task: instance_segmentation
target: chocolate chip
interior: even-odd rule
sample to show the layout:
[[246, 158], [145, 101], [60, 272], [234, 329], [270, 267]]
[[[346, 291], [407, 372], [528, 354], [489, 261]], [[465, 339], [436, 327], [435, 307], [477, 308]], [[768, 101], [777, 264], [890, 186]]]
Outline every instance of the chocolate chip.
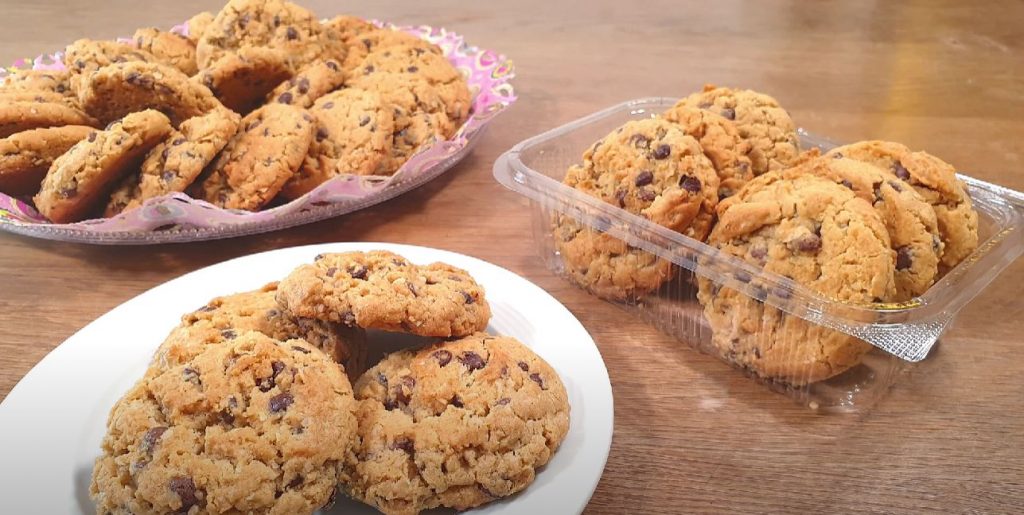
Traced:
[[327, 131], [326, 130], [322, 128], [318, 128], [315, 137], [318, 142], [322, 141], [328, 137], [329, 135]]
[[654, 191], [647, 189], [642, 189], [638, 191], [638, 196], [641, 200], [648, 201], [652, 201], [656, 199], [658, 195]]
[[325, 272], [325, 274], [329, 277], [333, 277], [337, 271], [337, 267], [329, 267]]
[[322, 105], [322, 109], [330, 109], [334, 107], [334, 103], [333, 101], [329, 101]]
[[404, 376], [398, 380], [401, 382], [393, 387], [393, 396], [398, 403], [408, 405], [411, 400], [411, 392], [416, 384], [416, 380], [411, 376]]
[[647, 136], [640, 134], [635, 134], [630, 137], [629, 142], [632, 145], [637, 148], [649, 148], [650, 140]]
[[65, 199], [73, 197], [77, 194], [77, 184], [72, 184], [72, 185], [62, 188], [59, 190], [58, 194], [61, 198]]
[[414, 442], [410, 439], [406, 437], [397, 437], [394, 441], [390, 446], [391, 449], [396, 450], [402, 450], [407, 453], [412, 454], [415, 452]]
[[354, 327], [357, 321], [356, 317], [352, 311], [345, 311], [340, 317], [343, 324], [350, 327]]
[[280, 26], [281, 23], [279, 15], [275, 15], [273, 18], [273, 23], [274, 27], [276, 27]]
[[452, 360], [452, 355], [450, 351], [442, 349], [432, 353], [432, 357], [438, 361], [440, 367], [446, 366]]
[[615, 194], [615, 197], [618, 203], [619, 207], [625, 207], [625, 199], [628, 193], [627, 189], [618, 189]]
[[257, 118], [257, 119], [251, 122], [246, 129], [246, 131], [251, 131], [256, 128], [261, 124], [262, 120], [262, 119]]
[[365, 266], [357, 265], [348, 271], [350, 276], [356, 279], [365, 280], [368, 274], [368, 270]]
[[359, 122], [359, 126], [362, 127], [370, 123], [371, 119], [368, 115], [364, 115], [360, 118]]
[[184, 381], [196, 384], [201, 384], [201, 380], [198, 371], [190, 367], [185, 367], [182, 372], [183, 379]]
[[364, 74], [368, 75], [374, 72], [375, 71], [375, 67], [372, 65], [370, 65], [364, 68]]
[[276, 413], [284, 411], [294, 402], [293, 396], [289, 393], [285, 392], [276, 395], [269, 400], [269, 408], [271, 412]]
[[791, 248], [801, 252], [809, 252], [816, 253], [821, 250], [822, 241], [820, 236], [813, 234], [807, 234], [791, 242]]
[[635, 179], [635, 185], [639, 187], [651, 184], [653, 181], [654, 176], [652, 172], [648, 170], [644, 170], [637, 175]]
[[213, 311], [217, 309], [215, 306], [211, 305], [205, 305], [195, 311], [200, 312], [208, 312]]
[[273, 377], [275, 378], [287, 367], [284, 363], [280, 361], [273, 361], [271, 364]]
[[762, 246], [756, 246], [751, 249], [750, 253], [751, 257], [756, 258], [759, 262], [764, 263], [766, 259], [767, 255], [767, 248]]
[[699, 193], [702, 188], [701, 182], [697, 178], [687, 175], [681, 177], [679, 184], [682, 188], [687, 191], [693, 193]]
[[293, 40], [297, 39], [299, 35], [296, 29], [292, 27], [288, 27], [286, 33], [287, 39], [292, 40]]
[[845, 179], [841, 180], [840, 184], [852, 190], [854, 189], [852, 184], [849, 180]]
[[196, 486], [191, 478], [182, 476], [178, 476], [171, 479], [168, 483], [168, 488], [178, 496], [181, 501], [182, 505], [179, 511], [186, 512], [192, 507], [198, 504], [199, 501], [196, 495]]
[[736, 114], [734, 109], [730, 108], [723, 108], [720, 115], [729, 120], [735, 120], [735, 118]]
[[713, 104], [707, 101], [699, 103], [697, 107], [700, 109], [709, 109]]
[[529, 378], [536, 383], [543, 389], [545, 389], [544, 387], [544, 383], [539, 373], [533, 373], [529, 375]]
[[460, 397], [456, 394], [455, 394], [449, 402], [449, 404], [458, 408], [462, 408], [465, 406], [464, 405]]
[[671, 152], [671, 147], [666, 144], [661, 144], [655, 149], [653, 153], [653, 157], [658, 160], [664, 159], [670, 156]]
[[153, 427], [146, 431], [139, 445], [140, 451], [150, 455], [164, 433], [169, 428], [161, 426]]
[[297, 91], [301, 94], [305, 94], [309, 91], [310, 83], [307, 78], [303, 77], [298, 80], [297, 85]]
[[881, 201], [883, 198], [880, 189], [881, 185], [880, 181], [879, 183], [874, 183], [873, 186], [873, 191], [874, 201], [877, 202]]
[[933, 235], [932, 237], [933, 241], [932, 246], [934, 251], [937, 252], [942, 248], [941, 240], [938, 235]]
[[388, 380], [386, 376], [382, 373], [378, 373], [376, 378], [378, 383], [386, 387], [388, 384]]
[[339, 71], [339, 67], [338, 64], [333, 61], [329, 60], [325, 62], [325, 65], [330, 69], [334, 71]]
[[466, 351], [459, 357], [459, 361], [471, 371], [472, 371], [484, 368], [486, 364], [482, 357], [478, 354], [472, 351]]
[[517, 364], [519, 368], [525, 372], [525, 371], [529, 371], [529, 367], [528, 364], [520, 360]]
[[902, 186], [898, 182], [894, 181], [889, 181], [888, 183], [892, 189], [896, 191], [897, 192], [902, 192], [903, 190]]
[[246, 27], [251, 18], [250, 12], [249, 14], [248, 12], [243, 14], [240, 18], [238, 22], [239, 27], [243, 29]]
[[225, 409], [220, 412], [220, 418], [223, 423], [228, 425], [232, 425], [234, 423], [235, 417], [231, 412]]
[[832, 157], [835, 159], [840, 159], [844, 157], [842, 153], [839, 152], [835, 152]]
[[90, 132], [88, 136], [87, 135], [87, 139], [89, 142], [93, 142], [95, 141], [97, 136], [97, 132], [93, 131], [95, 132]]
[[905, 270], [911, 267], [913, 263], [912, 249], [907, 246], [902, 246], [897, 249], [896, 266], [896, 270]]
[[280, 94], [278, 98], [278, 102], [284, 104], [290, 104], [293, 100], [293, 96], [290, 92], [286, 91]]
[[414, 284], [410, 282], [406, 282], [407, 287], [414, 297], [418, 297], [419, 293], [417, 289]]
[[898, 161], [893, 164], [892, 169], [895, 175], [899, 178], [905, 181], [910, 180], [910, 174], [908, 170], [903, 166], [901, 162]]
[[291, 489], [295, 488], [302, 485], [304, 480], [303, 476], [298, 475], [286, 485], [286, 488]]
[[460, 291], [464, 298], [465, 304], [469, 305], [475, 303], [475, 299], [476, 300], [473, 296], [468, 293], [464, 291]]

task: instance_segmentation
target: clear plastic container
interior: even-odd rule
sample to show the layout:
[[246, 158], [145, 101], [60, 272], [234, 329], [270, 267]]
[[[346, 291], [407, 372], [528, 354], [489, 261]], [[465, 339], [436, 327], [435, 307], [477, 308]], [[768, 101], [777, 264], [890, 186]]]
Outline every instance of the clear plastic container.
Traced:
[[[904, 369], [923, 359], [960, 310], [1024, 251], [1024, 194], [962, 175], [979, 215], [979, 249], [937, 281], [926, 293], [905, 303], [855, 305], [829, 300], [805, 287], [719, 252], [714, 248], [561, 184], [569, 165], [580, 163], [585, 149], [617, 127], [631, 120], [655, 117], [677, 101], [669, 98], [646, 98], [622, 103], [521, 142], [496, 160], [493, 174], [501, 184], [531, 200], [533, 232], [539, 253], [551, 271], [570, 278], [554, 240], [553, 220], [560, 215], [671, 262], [675, 277], [653, 293], [632, 301], [616, 301], [629, 312], [646, 320], [659, 329], [700, 350], [722, 357], [712, 344], [712, 333], [697, 297], [697, 277], [705, 278], [814, 324], [858, 338], [874, 346], [860, 364], [830, 379], [801, 385], [746, 374], [808, 406], [822, 411], [860, 411], [870, 406], [885, 393]], [[802, 148], [831, 148], [834, 143], [801, 132]]]

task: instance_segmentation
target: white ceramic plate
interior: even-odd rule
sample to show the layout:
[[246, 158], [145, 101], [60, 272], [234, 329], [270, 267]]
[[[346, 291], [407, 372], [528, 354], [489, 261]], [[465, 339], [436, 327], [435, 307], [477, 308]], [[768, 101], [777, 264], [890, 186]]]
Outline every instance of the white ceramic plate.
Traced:
[[[613, 425], [613, 398], [606, 368], [591, 337], [573, 315], [545, 291], [511, 272], [472, 257], [428, 248], [377, 243], [339, 243], [282, 249], [235, 259], [182, 276], [144, 293], [105, 314], [69, 338], [32, 369], [0, 405], [0, 495], [5, 513], [95, 513], [87, 494], [93, 461], [98, 455], [108, 412], [118, 398], [142, 375], [153, 351], [178, 321], [181, 314], [200, 307], [214, 296], [252, 289], [282, 277], [299, 264], [311, 262], [318, 253], [379, 249], [392, 250], [421, 265], [440, 260], [468, 270], [485, 288], [494, 314], [488, 332], [512, 336], [528, 345], [556, 369], [568, 390], [571, 412], [570, 430], [559, 451], [524, 492], [473, 511], [488, 514], [580, 513], [587, 504], [601, 476], [611, 444]], [[372, 509], [341, 497], [331, 513], [375, 513]]]

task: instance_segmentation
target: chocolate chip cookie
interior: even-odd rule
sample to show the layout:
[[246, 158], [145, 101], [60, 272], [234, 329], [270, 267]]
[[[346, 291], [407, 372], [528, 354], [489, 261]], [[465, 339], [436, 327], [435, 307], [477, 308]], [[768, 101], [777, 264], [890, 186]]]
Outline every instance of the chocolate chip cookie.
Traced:
[[443, 263], [435, 263], [424, 266], [413, 264], [401, 256], [387, 251], [373, 251], [319, 255], [313, 264], [302, 265], [280, 282], [278, 297], [279, 303], [297, 316], [322, 320], [370, 329], [402, 332], [431, 337], [455, 337], [467, 335], [485, 329], [492, 314], [484, 295], [484, 289], [465, 271]]
[[554, 224], [553, 236], [556, 246], [564, 264], [564, 272], [569, 275], [569, 279], [600, 298], [617, 301], [635, 301], [658, 288], [672, 278], [674, 271], [672, 263], [643, 250], [629, 246], [622, 240], [587, 227], [566, 216], [559, 215]]
[[374, 26], [364, 27], [359, 26], [354, 21], [342, 29], [343, 38], [347, 45], [347, 54], [344, 64], [345, 69], [351, 71], [357, 69], [368, 55], [380, 49], [401, 45], [410, 46], [443, 56], [443, 51], [437, 46], [415, 35], [400, 30], [389, 28], [378, 28]]
[[76, 95], [81, 96], [81, 86], [83, 82], [92, 72], [115, 63], [140, 62], [158, 63], [163, 61], [147, 51], [136, 48], [132, 45], [115, 41], [106, 41], [86, 39], [80, 39], [67, 46], [62, 59], [67, 70], [70, 74], [69, 83], [72, 90]]
[[108, 65], [92, 73], [83, 81], [79, 95], [84, 111], [106, 123], [132, 113], [151, 108], [165, 112], [175, 126], [188, 119], [222, 107], [209, 89], [194, 81], [172, 66], [157, 63], [135, 62], [127, 62]]
[[338, 366], [317, 349], [300, 340], [281, 341], [250, 331], [220, 345], [208, 346], [186, 362], [147, 375], [117, 402], [110, 414], [100, 456], [95, 463], [89, 492], [100, 513], [271, 513], [310, 514], [333, 501], [341, 463], [351, 451], [357, 425], [351, 386]]
[[91, 127], [78, 125], [35, 129], [21, 132], [0, 140], [0, 192], [13, 196], [33, 195], [40, 189], [41, 183], [54, 160], [96, 129]]
[[314, 119], [303, 109], [283, 104], [272, 103], [257, 110], [242, 119], [240, 130], [229, 142], [208, 170], [208, 175], [192, 189], [193, 196], [227, 209], [257, 210], [275, 197], [286, 182], [295, 174], [306, 155], [313, 137]]
[[147, 152], [165, 138], [173, 130], [167, 116], [155, 110], [147, 110], [128, 115], [112, 123], [105, 130], [92, 132], [53, 162], [43, 182], [40, 190], [34, 197], [35, 205], [39, 212], [54, 223], [67, 223], [80, 221], [102, 206], [106, 196], [120, 179], [137, 167]]
[[[471, 96], [463, 76], [443, 55], [425, 49], [420, 45], [399, 44], [399, 45], [381, 47], [367, 55], [357, 69], [353, 71], [353, 75], [377, 73], [381, 72], [402, 75], [411, 75], [425, 80], [438, 94], [445, 107], [445, 113], [455, 129], [459, 127], [468, 118], [471, 102]], [[450, 132], [445, 135], [451, 136]]]
[[191, 76], [198, 72], [195, 54], [195, 45], [185, 37], [175, 33], [161, 30], [156, 28], [143, 28], [135, 31], [132, 37], [132, 43], [135, 48], [143, 50], [153, 55], [162, 62], [173, 66], [185, 74]]
[[269, 284], [258, 290], [215, 298], [195, 311], [182, 317], [181, 325], [175, 328], [155, 353], [151, 365], [153, 369], [164, 370], [186, 363], [204, 350], [206, 346], [231, 340], [248, 331], [257, 331], [279, 341], [301, 339], [318, 348], [344, 367], [350, 378], [354, 379], [366, 369], [366, 350], [365, 332], [361, 329], [305, 318], [296, 317], [277, 304], [276, 297], [278, 283]]
[[167, 138], [148, 153], [140, 168], [140, 173], [127, 176], [113, 193], [105, 211], [105, 216], [110, 217], [125, 211], [140, 207], [145, 200], [175, 192], [185, 191], [195, 180], [235, 134], [240, 122], [239, 115], [227, 109], [221, 108], [204, 115], [188, 119]]
[[339, 62], [333, 59], [314, 61], [302, 69], [293, 77], [277, 86], [268, 97], [268, 101], [299, 106], [305, 108], [311, 107], [316, 100], [342, 86], [345, 80], [345, 74], [341, 67]]
[[378, 29], [373, 23], [356, 16], [344, 15], [340, 15], [323, 22], [324, 25], [329, 27], [335, 31], [346, 45], [350, 44], [358, 37], [363, 34]]
[[69, 81], [70, 73], [65, 70], [19, 70], [10, 71], [0, 83], [2, 91], [41, 91], [50, 92], [74, 98], [75, 96], [71, 89]]
[[343, 468], [342, 487], [349, 495], [386, 513], [416, 513], [439, 506], [465, 510], [515, 494], [534, 482], [538, 468], [549, 462], [567, 433], [570, 422], [570, 408], [566, 391], [557, 373], [545, 361], [515, 339], [478, 333], [459, 340], [391, 354], [361, 377], [355, 384], [359, 430], [358, 443]]
[[922, 294], [931, 286], [937, 275], [939, 261], [943, 248], [934, 210], [911, 186], [894, 175], [873, 165], [837, 155], [823, 158], [814, 158], [813, 153], [808, 162], [783, 172], [788, 178], [805, 172], [825, 178], [849, 188], [858, 196], [872, 204], [886, 226], [892, 247], [896, 251], [895, 272], [896, 297], [885, 300], [905, 301]]
[[327, 95], [318, 100], [310, 111], [316, 119], [316, 128], [310, 149], [298, 173], [288, 181], [282, 190], [282, 196], [289, 199], [297, 198], [333, 178], [344, 174], [361, 175], [386, 174], [390, 160], [394, 123], [392, 111], [377, 93], [356, 88], [348, 88]]
[[93, 118], [80, 110], [70, 106], [63, 102], [40, 102], [32, 100], [23, 100], [0, 104], [0, 138], [5, 138], [14, 134], [33, 129], [71, 125], [83, 125], [96, 126], [100, 124]]
[[[871, 205], [846, 187], [813, 175], [785, 178], [778, 172], [771, 172], [755, 179], [719, 206], [719, 219], [707, 243], [761, 270], [779, 275], [835, 301], [862, 304], [890, 299], [895, 296], [894, 265], [896, 258], [883, 222]], [[784, 300], [792, 294], [786, 289], [761, 290], [754, 298], [701, 277], [698, 281], [698, 297], [712, 332], [712, 344], [724, 358], [769, 380], [797, 386], [827, 379], [857, 365], [871, 346], [857, 338], [811, 323], [764, 303], [768, 296]], [[734, 279], [741, 283], [749, 283], [752, 277], [744, 272], [737, 272]]]
[[436, 90], [424, 80], [411, 75], [380, 72], [348, 79], [348, 86], [378, 93], [386, 104], [392, 107], [394, 122], [394, 132], [391, 145], [391, 155], [380, 173], [385, 174], [393, 174], [415, 154], [427, 148], [437, 141], [442, 140], [454, 133], [455, 127], [447, 117], [445, 106]]
[[267, 94], [292, 75], [288, 57], [283, 51], [270, 48], [244, 47], [222, 57], [201, 72], [194, 80], [204, 85], [227, 107], [238, 113], [246, 114], [263, 104]]
[[289, 58], [288, 63], [293, 72], [313, 61], [327, 58], [343, 60], [345, 55], [345, 46], [338, 33], [331, 27], [322, 25], [312, 12], [290, 2], [279, 0], [230, 0], [205, 30], [197, 43], [197, 57], [200, 69], [207, 68], [228, 54], [233, 53], [244, 47], [262, 47], [281, 51]]
[[698, 141], [705, 155], [711, 162], [720, 180], [718, 194], [720, 199], [727, 198], [754, 177], [749, 156], [750, 144], [740, 136], [735, 123], [707, 110], [692, 108], [678, 104], [661, 115], [663, 118], [678, 125], [684, 132]]
[[611, 133], [587, 150], [584, 155], [584, 166], [571, 168], [564, 180], [566, 184], [654, 222], [698, 240], [703, 240], [710, 231], [715, 208], [718, 202], [719, 179], [712, 164], [705, 156], [698, 142], [673, 123], [663, 119], [648, 119], [628, 122]]
[[683, 106], [705, 109], [714, 112], [735, 123], [740, 135], [749, 142], [751, 149], [749, 155], [754, 174], [759, 175], [771, 170], [786, 169], [799, 154], [799, 142], [795, 125], [789, 115], [773, 97], [750, 90], [741, 90], [707, 85], [702, 92], [692, 94], [679, 102]]
[[840, 155], [848, 158], [867, 162], [891, 172], [911, 185], [934, 209], [944, 246], [940, 264], [946, 269], [954, 267], [978, 247], [978, 214], [974, 209], [965, 184], [957, 178], [955, 168], [940, 159], [922, 151], [915, 152], [898, 143], [879, 141], [864, 141], [832, 149], [827, 155], [833, 156]]

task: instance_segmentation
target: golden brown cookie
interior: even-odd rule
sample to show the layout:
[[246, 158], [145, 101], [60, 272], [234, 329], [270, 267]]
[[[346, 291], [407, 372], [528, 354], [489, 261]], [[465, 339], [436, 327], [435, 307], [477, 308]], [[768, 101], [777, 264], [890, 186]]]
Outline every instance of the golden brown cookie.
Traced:
[[351, 379], [355, 379], [365, 370], [367, 353], [365, 333], [362, 329], [312, 319], [296, 317], [277, 304], [276, 297], [278, 283], [273, 282], [258, 290], [215, 298], [194, 312], [184, 315], [180, 325], [174, 329], [155, 353], [150, 366], [155, 369], [165, 370], [187, 362], [203, 351], [206, 346], [220, 344], [248, 331], [256, 331], [278, 340], [302, 339], [322, 351], [343, 366]]
[[394, 122], [394, 132], [391, 145], [391, 154], [387, 164], [381, 169], [381, 174], [393, 174], [416, 153], [428, 148], [437, 141], [442, 140], [454, 133], [455, 128], [445, 113], [445, 106], [436, 90], [424, 80], [412, 75], [381, 72], [349, 79], [349, 86], [378, 93], [384, 102], [392, 107]]
[[425, 266], [415, 265], [399, 255], [385, 251], [321, 254], [313, 264], [301, 265], [279, 284], [278, 302], [296, 316], [346, 324], [363, 328], [402, 332], [431, 337], [454, 337], [467, 335], [485, 329], [492, 314], [483, 289], [466, 271], [443, 263], [435, 263]]
[[167, 138], [148, 153], [140, 168], [140, 173], [128, 175], [114, 191], [104, 213], [107, 218], [125, 211], [140, 207], [145, 200], [175, 192], [185, 191], [196, 179], [236, 133], [240, 122], [239, 115], [227, 109], [219, 108], [207, 114], [191, 118], [182, 123], [179, 129], [172, 132]]
[[344, 43], [349, 44], [362, 34], [378, 29], [373, 23], [358, 17], [346, 15], [340, 15], [323, 22], [324, 25], [334, 30], [339, 36]]
[[[719, 206], [719, 219], [709, 239], [708, 244], [761, 270], [779, 275], [835, 301], [862, 304], [892, 299], [895, 294], [894, 269], [895, 258], [884, 223], [871, 205], [847, 188], [825, 179], [807, 174], [785, 179], [780, 172], [771, 172], [755, 179]], [[767, 379], [797, 386], [831, 378], [858, 364], [871, 345], [849, 335], [808, 322], [764, 303], [768, 296], [783, 300], [792, 296], [788, 289], [759, 290], [755, 298], [700, 277], [698, 297], [711, 330], [713, 345], [724, 358]], [[736, 273], [734, 280], [748, 284], [753, 277], [742, 271]]]
[[35, 206], [40, 213], [54, 223], [68, 223], [83, 220], [94, 211], [101, 208], [106, 197], [117, 182], [139, 164], [147, 152], [165, 138], [173, 130], [166, 116], [155, 110], [147, 110], [131, 114], [111, 124], [104, 130], [92, 132], [53, 162], [43, 182], [40, 190], [34, 197]]
[[402, 45], [415, 47], [425, 51], [440, 55], [444, 54], [441, 48], [415, 35], [400, 30], [389, 28], [378, 28], [374, 26], [364, 27], [354, 22], [348, 24], [342, 23], [335, 24], [344, 26], [342, 33], [347, 46], [347, 54], [344, 63], [344, 68], [349, 71], [353, 71], [357, 69], [368, 55], [380, 49]]
[[311, 107], [316, 100], [342, 86], [345, 80], [345, 74], [338, 61], [331, 59], [314, 61], [300, 70], [295, 76], [277, 86], [268, 97], [268, 102], [276, 102], [306, 108]]
[[754, 177], [749, 157], [750, 145], [740, 135], [734, 123], [710, 111], [693, 108], [678, 104], [661, 115], [666, 119], [676, 124], [686, 133], [698, 141], [705, 155], [711, 162], [720, 180], [718, 192], [720, 199], [724, 199], [736, 192], [748, 181]]
[[388, 173], [394, 125], [392, 110], [377, 93], [356, 88], [348, 88], [324, 96], [315, 103], [310, 112], [316, 119], [316, 128], [313, 141], [298, 173], [287, 182], [281, 193], [284, 198], [295, 199], [338, 175], [379, 175]]
[[246, 114], [263, 104], [264, 100], [271, 91], [290, 77], [292, 73], [288, 63], [288, 56], [282, 51], [269, 48], [245, 47], [226, 55], [203, 70], [194, 80], [204, 85], [227, 107], [238, 113]]
[[288, 65], [293, 72], [316, 60], [329, 58], [343, 60], [345, 55], [345, 48], [340, 36], [333, 28], [322, 25], [313, 13], [293, 3], [280, 0], [230, 0], [205, 30], [197, 45], [197, 59], [201, 69], [208, 67], [228, 54], [233, 53], [244, 47], [266, 48], [282, 51], [288, 58]]
[[702, 92], [692, 94], [679, 102], [680, 105], [712, 111], [735, 123], [740, 135], [749, 143], [751, 149], [749, 154], [754, 174], [759, 175], [768, 171], [784, 169], [790, 166], [799, 154], [799, 142], [795, 125], [789, 115], [773, 97], [750, 90], [743, 90], [707, 85]]
[[220, 345], [209, 346], [187, 361], [164, 370], [150, 372], [117, 402], [110, 414], [100, 456], [95, 462], [89, 493], [100, 513], [257, 513], [310, 514], [333, 501], [342, 461], [350, 452], [357, 426], [352, 388], [339, 367], [317, 349], [300, 340], [281, 341], [250, 331]]
[[[419, 45], [400, 44], [398, 45], [381, 47], [370, 53], [352, 73], [357, 76], [383, 72], [393, 74], [414, 76], [426, 81], [438, 94], [445, 107], [445, 113], [455, 129], [461, 126], [468, 116], [471, 104], [471, 96], [464, 77], [442, 54], [426, 50]], [[450, 137], [452, 133], [448, 131], [445, 135]]]
[[815, 153], [811, 153], [808, 162], [782, 172], [787, 177], [808, 173], [822, 177], [849, 188], [859, 197], [872, 204], [885, 224], [895, 256], [895, 276], [896, 296], [892, 300], [902, 302], [923, 294], [933, 283], [937, 277], [939, 261], [943, 248], [934, 210], [911, 186], [894, 175], [871, 164], [849, 158], [835, 157], [814, 158]]
[[549, 462], [569, 430], [570, 410], [567, 393], [555, 369], [516, 339], [478, 333], [459, 340], [391, 354], [356, 381], [358, 442], [343, 469], [342, 486], [349, 495], [386, 513], [415, 513], [440, 506], [465, 510], [516, 494], [532, 483], [539, 468]]
[[826, 154], [832, 156], [840, 155], [848, 158], [867, 162], [891, 172], [911, 185], [934, 209], [944, 246], [940, 263], [947, 269], [953, 268], [978, 247], [978, 215], [973, 206], [965, 184], [957, 178], [955, 169], [940, 159], [922, 151], [914, 152], [902, 144], [882, 141], [863, 141], [833, 149]]
[[191, 76], [198, 72], [195, 54], [195, 45], [187, 38], [178, 34], [154, 28], [143, 28], [135, 31], [132, 37], [132, 42], [135, 48], [143, 50], [153, 55], [162, 62], [173, 66], [185, 74]]
[[108, 122], [132, 113], [152, 108], [166, 113], [175, 126], [188, 119], [209, 112], [222, 106], [206, 87], [193, 81], [174, 67], [164, 64], [140, 62], [126, 62], [108, 65], [90, 74], [82, 83], [80, 97], [83, 109], [103, 122]]
[[314, 118], [303, 109], [283, 104], [269, 104], [244, 117], [240, 129], [209, 168], [208, 173], [192, 190], [193, 196], [227, 209], [257, 210], [275, 197], [285, 183], [295, 174], [308, 151], [314, 130]]
[[39, 102], [32, 100], [28, 101], [15, 101], [0, 105], [0, 138], [5, 138], [11, 135], [33, 129], [71, 125], [81, 125], [98, 126], [99, 122], [85, 113], [62, 102]]
[[19, 70], [10, 71], [2, 80], [2, 91], [39, 91], [55, 93], [64, 96], [75, 98], [69, 83], [70, 73], [65, 70]]
[[70, 75], [68, 80], [70, 88], [75, 95], [80, 97], [82, 84], [92, 72], [115, 63], [140, 62], [159, 63], [160, 59], [146, 51], [134, 47], [133, 45], [116, 41], [107, 41], [84, 39], [80, 39], [67, 46], [62, 59], [65, 66]]
[[37, 129], [21, 132], [0, 140], [0, 192], [13, 196], [32, 195], [39, 191], [42, 181], [54, 160], [97, 129], [88, 126], [74, 125]]

